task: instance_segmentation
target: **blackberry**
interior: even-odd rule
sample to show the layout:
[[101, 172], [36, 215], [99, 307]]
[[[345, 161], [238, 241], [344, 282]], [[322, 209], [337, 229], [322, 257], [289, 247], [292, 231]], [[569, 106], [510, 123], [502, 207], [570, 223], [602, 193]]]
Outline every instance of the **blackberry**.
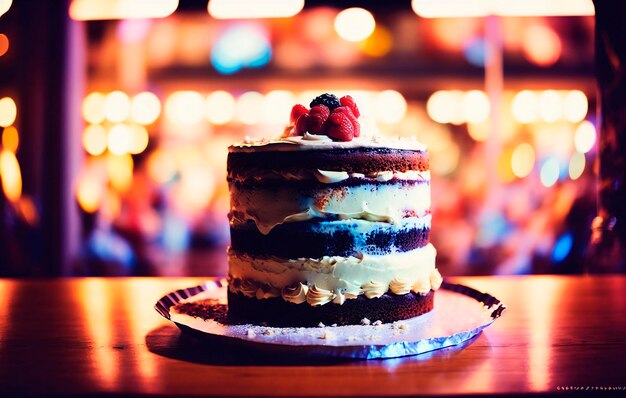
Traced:
[[339, 99], [333, 94], [325, 93], [315, 98], [310, 104], [311, 108], [320, 104], [328, 107], [331, 112], [336, 108], [341, 106]]

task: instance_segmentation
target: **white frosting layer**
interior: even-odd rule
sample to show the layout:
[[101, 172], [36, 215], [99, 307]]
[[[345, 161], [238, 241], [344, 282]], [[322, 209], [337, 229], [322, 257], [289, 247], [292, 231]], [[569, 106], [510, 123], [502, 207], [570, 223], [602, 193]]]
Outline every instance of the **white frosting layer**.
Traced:
[[[384, 255], [363, 255], [359, 258], [353, 257], [326, 256], [318, 259], [307, 258], [287, 259], [272, 257], [252, 257], [229, 249], [229, 278], [245, 281], [253, 281], [260, 286], [270, 286], [274, 288], [291, 292], [301, 283], [309, 288], [307, 294], [307, 302], [311, 303], [308, 297], [312, 295], [316, 302], [328, 302], [339, 297], [338, 301], [348, 298], [354, 298], [360, 294], [364, 294], [368, 297], [378, 297], [388, 291], [390, 287], [400, 294], [406, 293], [406, 286], [416, 287], [409, 289], [417, 292], [426, 293], [438, 283], [437, 276], [432, 276], [435, 271], [435, 263], [436, 251], [431, 244], [415, 250]], [[422, 291], [426, 285], [428, 290]]]
[[316, 217], [325, 218], [330, 216], [342, 219], [360, 219], [393, 223], [398, 223], [409, 213], [415, 216], [424, 216], [430, 211], [430, 187], [429, 182], [408, 185], [394, 184], [383, 185], [367, 184], [351, 187], [327, 188], [317, 190], [308, 196], [297, 188], [265, 189], [250, 189], [231, 184], [231, 223], [235, 224], [253, 220], [261, 233], [267, 234], [277, 225], [287, 222], [305, 221]]
[[415, 137], [397, 137], [371, 136], [363, 135], [347, 142], [332, 141], [328, 136], [307, 134], [304, 136], [292, 136], [272, 140], [264, 139], [255, 140], [247, 139], [243, 142], [229, 147], [230, 152], [284, 151], [314, 150], [327, 149], [345, 149], [366, 147], [377, 148], [385, 148], [426, 151], [426, 146], [415, 139]]

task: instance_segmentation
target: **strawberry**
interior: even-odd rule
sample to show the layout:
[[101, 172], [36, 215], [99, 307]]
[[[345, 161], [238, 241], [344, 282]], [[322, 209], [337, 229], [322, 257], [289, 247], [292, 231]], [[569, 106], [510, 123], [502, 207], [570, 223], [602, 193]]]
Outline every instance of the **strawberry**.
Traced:
[[309, 114], [305, 113], [300, 116], [297, 120], [295, 124], [295, 127], [292, 134], [298, 136], [303, 136], [304, 134], [308, 129], [308, 125], [311, 118]]
[[360, 135], [360, 124], [350, 107], [344, 106], [340, 107], [334, 109], [333, 113], [340, 112], [338, 113], [343, 113], [349, 118], [353, 125], [354, 131], [354, 137], [359, 137]]
[[291, 110], [290, 119], [291, 124], [296, 124], [296, 123], [300, 116], [309, 112], [308, 108], [300, 104], [295, 104]]
[[330, 114], [329, 108], [324, 105], [317, 105], [310, 109], [309, 115], [308, 128], [309, 133], [314, 134], [324, 134], [325, 124]]
[[360, 117], [360, 112], [354, 100], [351, 96], [347, 95], [340, 98], [340, 104], [347, 107], [351, 109], [353, 113], [356, 118]]
[[353, 124], [350, 119], [345, 112], [333, 112], [329, 117], [326, 124], [327, 124], [326, 134], [334, 140], [341, 141], [351, 141], [354, 136], [354, 128]]

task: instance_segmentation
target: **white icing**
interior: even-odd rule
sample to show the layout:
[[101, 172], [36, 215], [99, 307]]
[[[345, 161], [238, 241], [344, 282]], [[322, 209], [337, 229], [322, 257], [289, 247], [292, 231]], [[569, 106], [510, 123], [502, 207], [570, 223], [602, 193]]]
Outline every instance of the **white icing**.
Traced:
[[290, 151], [309, 150], [332, 149], [347, 149], [365, 147], [400, 149], [426, 151], [426, 145], [420, 142], [414, 137], [385, 137], [376, 135], [372, 136], [362, 130], [362, 135], [346, 142], [337, 141], [333, 141], [328, 137], [324, 135], [314, 135], [306, 133], [306, 138], [303, 136], [292, 136], [271, 140], [266, 139], [252, 140], [247, 140], [243, 142], [229, 147], [229, 152], [276, 151]]
[[317, 190], [313, 196], [306, 196], [296, 188], [262, 189], [252, 189], [231, 185], [231, 205], [230, 222], [235, 224], [253, 220], [261, 233], [267, 234], [277, 225], [287, 222], [305, 221], [317, 217], [321, 218], [336, 217], [343, 219], [359, 219], [392, 223], [399, 223], [409, 211], [419, 217], [427, 214], [430, 208], [430, 186], [428, 182], [410, 185], [377, 185], [365, 184], [352, 187], [328, 188]]
[[327, 256], [316, 259], [309, 258], [287, 259], [272, 257], [254, 257], [236, 252], [231, 249], [228, 252], [230, 278], [243, 279], [242, 286], [246, 280], [253, 280], [260, 285], [270, 285], [280, 289], [302, 282], [310, 287], [316, 285], [318, 295], [321, 288], [336, 294], [340, 292], [348, 299], [356, 297], [367, 289], [371, 291], [373, 286], [365, 287], [373, 281], [385, 287], [385, 291], [394, 279], [406, 281], [413, 286], [427, 285], [430, 291], [430, 281], [435, 265], [436, 250], [431, 243], [424, 247], [409, 251], [384, 255], [370, 255], [364, 254], [360, 257]]

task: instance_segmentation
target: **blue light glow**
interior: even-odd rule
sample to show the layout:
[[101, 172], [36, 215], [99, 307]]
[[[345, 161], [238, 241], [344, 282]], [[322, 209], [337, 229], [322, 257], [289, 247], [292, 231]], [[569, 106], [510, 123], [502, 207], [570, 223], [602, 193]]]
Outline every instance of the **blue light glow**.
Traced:
[[238, 24], [228, 28], [217, 38], [216, 43], [211, 52], [211, 60], [212, 64], [219, 73], [226, 74], [231, 74], [236, 72], [243, 68], [257, 68], [268, 64], [271, 59], [272, 52], [271, 47], [266, 30], [261, 26], [254, 24]]
[[467, 61], [471, 64], [478, 67], [484, 67], [485, 63], [486, 55], [485, 43], [484, 39], [480, 38], [473, 38], [465, 43], [463, 49], [464, 55]]
[[573, 242], [573, 237], [571, 233], [566, 233], [560, 236], [555, 245], [553, 249], [552, 257], [552, 261], [556, 263], [562, 262], [569, 254], [572, 248]]

